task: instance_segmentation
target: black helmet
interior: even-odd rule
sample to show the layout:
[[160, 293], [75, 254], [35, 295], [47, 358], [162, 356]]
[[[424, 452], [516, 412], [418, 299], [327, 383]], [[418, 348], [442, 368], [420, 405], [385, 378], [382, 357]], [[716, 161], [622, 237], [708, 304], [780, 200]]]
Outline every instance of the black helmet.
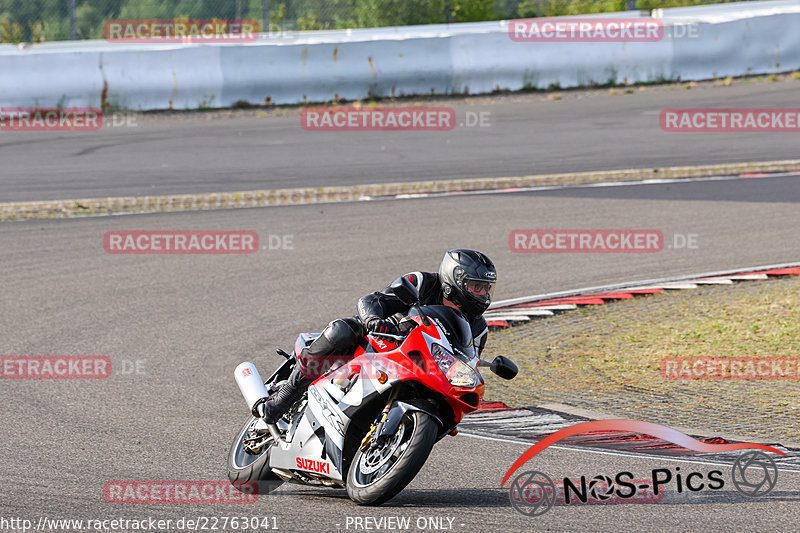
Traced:
[[456, 249], [446, 252], [439, 269], [439, 275], [442, 286], [443, 296], [456, 305], [465, 314], [473, 318], [482, 315], [489, 307], [496, 282], [497, 276], [494, 264], [486, 255], [476, 251], [467, 249]]

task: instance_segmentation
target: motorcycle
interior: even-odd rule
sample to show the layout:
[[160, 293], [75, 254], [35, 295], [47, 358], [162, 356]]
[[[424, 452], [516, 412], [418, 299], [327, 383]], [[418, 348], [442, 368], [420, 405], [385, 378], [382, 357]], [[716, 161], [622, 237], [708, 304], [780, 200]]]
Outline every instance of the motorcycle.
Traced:
[[307, 393], [275, 424], [269, 424], [260, 416], [263, 405], [290, 374], [302, 349], [310, 344], [319, 334], [300, 333], [292, 354], [277, 350], [287, 360], [264, 382], [252, 362], [243, 362], [235, 369], [235, 378], [252, 414], [235, 438], [228, 455], [228, 477], [235, 487], [256, 486], [261, 495], [273, 491], [284, 482], [345, 488], [349, 497], [359, 505], [379, 505], [391, 499], [410, 483], [425, 463], [435, 443], [448, 435], [454, 435], [463, 416], [478, 409], [485, 386], [478, 366], [486, 366], [503, 379], [513, 379], [518, 371], [514, 363], [500, 355], [490, 363], [479, 359], [468, 323], [458, 310], [444, 305], [420, 306], [417, 288], [404, 277], [391, 285], [391, 290], [411, 310], [399, 324], [400, 335], [372, 333], [367, 336], [352, 360], [331, 369], [309, 385]]

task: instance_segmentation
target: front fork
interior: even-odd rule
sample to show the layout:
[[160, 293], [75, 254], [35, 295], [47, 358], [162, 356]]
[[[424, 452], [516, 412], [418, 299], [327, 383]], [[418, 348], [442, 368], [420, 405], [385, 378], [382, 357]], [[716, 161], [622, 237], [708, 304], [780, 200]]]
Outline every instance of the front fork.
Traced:
[[386, 435], [380, 435], [387, 420], [392, 406], [397, 396], [397, 389], [393, 389], [382, 412], [379, 415], [373, 423], [368, 432], [362, 440], [359, 448], [364, 451], [371, 447], [380, 446], [385, 439]]

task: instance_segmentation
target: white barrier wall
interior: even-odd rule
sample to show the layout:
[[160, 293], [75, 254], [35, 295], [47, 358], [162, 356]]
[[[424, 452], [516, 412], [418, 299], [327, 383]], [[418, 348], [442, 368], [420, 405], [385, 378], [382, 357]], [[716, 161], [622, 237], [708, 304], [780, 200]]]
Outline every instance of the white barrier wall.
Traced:
[[[508, 21], [342, 31], [308, 32], [260, 38], [257, 42], [244, 44], [188, 45], [115, 44], [98, 41], [43, 44], [23, 48], [0, 44], [0, 107], [59, 106], [99, 107], [103, 103], [119, 109], [189, 109], [230, 106], [236, 102], [288, 104], [381, 96], [424, 94], [479, 94], [499, 89], [516, 91], [525, 88], [573, 87], [593, 84], [707, 79], [718, 77], [800, 70], [800, 3], [792, 0], [657, 10], [653, 14], [664, 22], [668, 36], [658, 42], [596, 43], [550, 43], [514, 42], [508, 36]], [[671, 36], [676, 27], [694, 26], [695, 38]], [[642, 17], [639, 11], [601, 15], [621, 18]]]

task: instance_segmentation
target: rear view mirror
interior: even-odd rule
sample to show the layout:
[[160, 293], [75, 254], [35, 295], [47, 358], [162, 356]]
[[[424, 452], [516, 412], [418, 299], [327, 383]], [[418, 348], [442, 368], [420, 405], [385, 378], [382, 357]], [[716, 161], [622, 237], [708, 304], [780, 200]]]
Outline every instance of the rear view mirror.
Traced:
[[405, 277], [401, 277], [391, 284], [390, 288], [393, 294], [399, 298], [403, 304], [410, 306], [417, 304], [419, 297], [419, 293], [416, 287]]
[[500, 377], [507, 380], [513, 379], [518, 373], [518, 367], [508, 358], [501, 356], [497, 356], [492, 362], [490, 366], [491, 371]]

